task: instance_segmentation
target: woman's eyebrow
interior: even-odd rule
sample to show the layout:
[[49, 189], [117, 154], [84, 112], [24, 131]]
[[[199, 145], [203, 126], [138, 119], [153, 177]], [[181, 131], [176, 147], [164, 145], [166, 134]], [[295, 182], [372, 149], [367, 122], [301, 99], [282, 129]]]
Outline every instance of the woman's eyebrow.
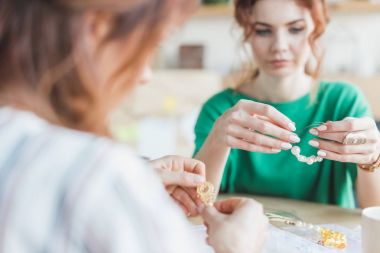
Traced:
[[305, 19], [301, 18], [303, 19], [298, 19], [290, 22], [286, 24], [288, 25], [292, 25], [299, 22], [305, 22]]
[[271, 27], [271, 25], [266, 23], [257, 21], [258, 22], [254, 22], [252, 25], [254, 26], [259, 25], [264, 26]]
[[[258, 21], [254, 22], [252, 25], [254, 26], [259, 25], [268, 27], [272, 27], [273, 26], [269, 24], [264, 22]], [[301, 18], [302, 19], [299, 19], [286, 23], [287, 27], [289, 25], [292, 25], [299, 22], [305, 22], [305, 19]]]

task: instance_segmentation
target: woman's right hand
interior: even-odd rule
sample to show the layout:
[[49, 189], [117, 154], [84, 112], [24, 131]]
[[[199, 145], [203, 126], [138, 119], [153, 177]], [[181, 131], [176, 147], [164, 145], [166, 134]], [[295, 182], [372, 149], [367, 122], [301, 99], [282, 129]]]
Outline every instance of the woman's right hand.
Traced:
[[214, 126], [213, 131], [218, 141], [231, 148], [236, 148], [253, 152], [270, 153], [277, 153], [283, 150], [287, 150], [292, 147], [292, 143], [296, 143], [300, 141], [299, 137], [292, 131], [296, 130], [295, 125], [290, 119], [273, 107], [269, 105], [248, 100], [240, 100], [236, 105], [224, 113], [216, 122]]
[[214, 249], [216, 253], [233, 253], [237, 252], [242, 253], [256, 253], [262, 251], [268, 232], [268, 220], [263, 213], [262, 205], [251, 199], [236, 198], [225, 200], [215, 203], [214, 207], [204, 207], [201, 213], [207, 227], [208, 238], [208, 242]]

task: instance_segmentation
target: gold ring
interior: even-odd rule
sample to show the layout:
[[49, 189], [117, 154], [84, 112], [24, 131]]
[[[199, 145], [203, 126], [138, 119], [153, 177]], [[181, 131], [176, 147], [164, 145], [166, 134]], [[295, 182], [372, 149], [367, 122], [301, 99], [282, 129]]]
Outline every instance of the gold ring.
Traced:
[[365, 135], [363, 134], [351, 133], [347, 133], [343, 140], [343, 144], [346, 145], [359, 145], [367, 143], [367, 139]]

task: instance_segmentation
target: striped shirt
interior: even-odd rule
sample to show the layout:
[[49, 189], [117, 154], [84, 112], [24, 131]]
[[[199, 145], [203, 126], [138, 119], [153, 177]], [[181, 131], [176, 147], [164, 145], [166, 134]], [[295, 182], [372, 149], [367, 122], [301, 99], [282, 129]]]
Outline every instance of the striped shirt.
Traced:
[[52, 125], [31, 113], [2, 106], [0, 115], [0, 252], [13, 253], [36, 252], [40, 253], [87, 252], [180, 253], [188, 253], [202, 252], [205, 246], [203, 242], [197, 239], [182, 213], [169, 198], [157, 176], [149, 168], [124, 146], [113, 142], [109, 139]]

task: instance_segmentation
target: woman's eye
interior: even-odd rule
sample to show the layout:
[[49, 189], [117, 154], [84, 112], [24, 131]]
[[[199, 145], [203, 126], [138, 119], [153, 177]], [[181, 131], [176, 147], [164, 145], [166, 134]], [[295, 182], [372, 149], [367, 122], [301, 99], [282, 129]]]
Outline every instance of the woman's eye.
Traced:
[[303, 31], [304, 29], [304, 27], [294, 27], [289, 29], [290, 33], [295, 34], [297, 34]]
[[255, 32], [257, 35], [262, 36], [268, 35], [271, 34], [271, 30], [269, 29], [256, 29]]

